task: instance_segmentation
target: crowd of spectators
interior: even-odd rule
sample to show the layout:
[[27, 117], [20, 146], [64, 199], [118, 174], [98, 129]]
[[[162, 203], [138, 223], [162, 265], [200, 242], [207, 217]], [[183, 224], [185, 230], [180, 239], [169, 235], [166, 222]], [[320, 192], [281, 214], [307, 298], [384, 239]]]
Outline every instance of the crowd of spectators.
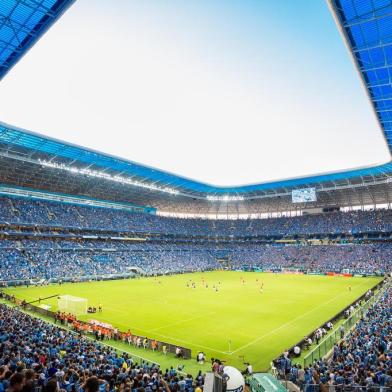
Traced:
[[232, 268], [240, 268], [245, 265], [257, 268], [273, 270], [292, 269], [297, 269], [304, 272], [319, 272], [321, 273], [332, 272], [340, 273], [346, 270], [354, 274], [371, 274], [378, 273], [383, 274], [391, 271], [392, 267], [391, 263], [392, 257], [392, 245], [388, 243], [380, 243], [362, 244], [341, 244], [319, 245], [267, 245], [250, 248], [245, 247], [243, 252], [237, 257], [233, 254]]
[[[175, 244], [168, 242], [158, 243], [119, 241], [26, 240], [2, 240], [0, 244], [0, 281], [23, 280], [52, 280], [89, 277], [93, 278], [106, 275], [124, 275], [134, 271], [148, 275], [202, 271], [217, 269], [259, 269], [279, 272], [283, 270], [298, 270], [303, 272], [336, 273], [348, 272], [358, 274], [378, 274], [383, 275], [391, 271], [392, 245], [388, 243], [315, 245], [290, 245], [224, 244]], [[228, 263], [220, 263], [220, 259], [226, 259]]]
[[140, 391], [151, 392], [172, 391], [201, 392], [204, 381], [203, 375], [200, 373], [195, 377], [179, 374], [176, 369], [160, 369], [158, 365], [146, 362], [136, 363], [128, 353], [120, 353], [109, 347], [77, 334], [63, 329], [4, 305], [0, 303], [0, 391], [19, 392], [35, 392], [39, 391], [50, 392], [56, 392], [61, 389], [67, 392], [109, 392], [114, 390], [123, 392]]
[[[391, 271], [392, 244], [387, 243], [374, 243], [309, 245], [303, 244], [281, 245], [261, 244], [244, 237], [259, 235], [284, 235], [318, 233], [332, 233], [377, 232], [392, 231], [392, 210], [344, 212], [288, 218], [237, 220], [212, 220], [171, 218], [106, 208], [76, 205], [51, 201], [42, 201], [19, 198], [0, 197], [0, 222], [11, 224], [15, 233], [0, 242], [0, 281], [21, 280], [51, 280], [128, 274], [136, 268], [147, 274], [161, 274], [208, 270], [220, 268], [237, 269], [259, 269], [277, 271], [292, 269], [308, 272], [347, 272], [359, 274], [384, 274]], [[144, 237], [142, 241], [127, 241], [123, 234], [127, 231], [168, 235], [151, 241]], [[108, 234], [91, 239], [94, 229], [117, 230], [116, 241]], [[56, 232], [56, 226], [77, 228], [83, 231]], [[210, 236], [208, 241], [198, 239], [192, 235]], [[230, 241], [216, 240], [220, 236], [230, 235]], [[218, 259], [227, 259], [229, 263], [220, 263]], [[21, 225], [34, 225], [26, 228], [21, 230]]]
[[287, 355], [283, 355], [277, 363], [281, 377], [296, 383], [304, 392], [317, 390], [320, 386], [322, 390], [356, 390], [374, 390], [379, 387], [385, 391], [390, 391], [392, 387], [392, 290], [390, 286], [386, 291], [365, 313], [361, 320], [349, 334], [334, 346], [332, 357], [328, 359], [315, 361], [311, 366], [303, 368], [299, 365], [292, 365], [291, 360]]
[[75, 205], [60, 202], [0, 197], [0, 222], [5, 222], [17, 224], [28, 224], [93, 229], [147, 233], [213, 236], [239, 236], [243, 237], [260, 235], [271, 236], [305, 235], [310, 234], [333, 234], [344, 233], [348, 234], [392, 231], [392, 210], [337, 212], [325, 214], [313, 214], [296, 217], [287, 217], [264, 219], [219, 220], [170, 218], [144, 213], [138, 213], [109, 208]]
[[32, 247], [26, 247], [26, 241], [21, 249], [15, 245], [11, 247], [0, 247], [0, 281], [21, 280], [33, 279], [38, 280], [43, 279], [80, 278], [88, 276], [92, 278], [105, 275], [118, 275], [125, 274], [135, 271], [147, 275], [202, 271], [215, 269], [219, 266], [215, 259], [206, 251], [192, 251], [192, 249], [174, 248], [170, 245], [145, 246], [145, 244], [133, 245], [125, 245], [117, 243], [109, 248], [91, 248], [91, 243], [84, 247], [71, 248], [67, 247], [39, 248], [39, 241], [31, 241]]
[[[220, 268], [235, 269], [259, 269], [278, 272], [289, 270], [323, 273], [385, 274], [391, 272], [392, 246], [389, 242], [312, 244], [307, 243], [287, 244], [263, 244], [243, 239], [252, 236], [282, 236], [316, 234], [344, 234], [380, 232], [392, 232], [392, 210], [344, 212], [288, 218], [237, 220], [214, 220], [170, 218], [113, 209], [1, 197], [0, 202], [0, 224], [33, 225], [35, 238], [25, 232], [0, 242], [0, 281], [27, 281], [31, 282], [126, 275], [137, 269], [146, 274], [163, 274], [211, 270]], [[200, 374], [196, 377], [179, 375], [173, 368], [162, 372], [157, 365], [145, 363], [136, 364], [128, 354], [120, 354], [110, 348], [0, 304], [0, 391], [27, 392], [42, 388], [47, 392], [55, 392], [60, 388], [70, 392], [127, 391], [178, 391], [201, 392], [204, 377]], [[370, 308], [354, 330], [334, 347], [332, 360], [328, 361], [321, 360], [304, 369], [291, 363], [291, 359], [283, 355], [279, 363], [281, 373], [305, 390], [313, 390], [314, 385], [329, 387], [344, 386], [369, 388], [373, 386], [392, 387], [392, 290], [390, 287], [380, 300]], [[87, 231], [96, 229], [126, 232], [189, 236], [229, 236], [237, 241], [204, 241], [192, 239], [160, 239], [141, 241], [128, 241], [120, 236], [115, 240], [108, 237], [91, 239]], [[54, 227], [84, 229], [85, 233], [78, 235], [50, 234]]]

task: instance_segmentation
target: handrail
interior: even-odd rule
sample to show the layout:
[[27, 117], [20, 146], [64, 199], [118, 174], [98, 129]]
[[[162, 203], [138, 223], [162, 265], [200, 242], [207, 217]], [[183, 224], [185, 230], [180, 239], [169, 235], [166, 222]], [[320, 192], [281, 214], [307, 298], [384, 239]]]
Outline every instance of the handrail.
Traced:
[[304, 367], [312, 364], [316, 360], [320, 359], [328, 354], [333, 347], [334, 344], [341, 339], [340, 334], [340, 328], [342, 327], [345, 329], [345, 337], [355, 325], [361, 318], [364, 311], [366, 310], [379, 299], [390, 286], [390, 283], [387, 283], [382, 286], [380, 290], [360, 307], [354, 311], [352, 315], [346, 320], [342, 323], [339, 329], [335, 330], [333, 333], [326, 337], [304, 357]]

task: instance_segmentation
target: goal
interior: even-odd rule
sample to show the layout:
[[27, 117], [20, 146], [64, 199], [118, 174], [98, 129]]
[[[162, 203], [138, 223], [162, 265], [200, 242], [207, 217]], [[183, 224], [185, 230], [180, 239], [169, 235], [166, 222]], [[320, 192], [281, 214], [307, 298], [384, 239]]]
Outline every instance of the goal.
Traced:
[[60, 312], [65, 312], [70, 313], [74, 315], [79, 315], [86, 314], [87, 310], [88, 302], [86, 298], [79, 297], [68, 295], [63, 295], [58, 298], [58, 308]]

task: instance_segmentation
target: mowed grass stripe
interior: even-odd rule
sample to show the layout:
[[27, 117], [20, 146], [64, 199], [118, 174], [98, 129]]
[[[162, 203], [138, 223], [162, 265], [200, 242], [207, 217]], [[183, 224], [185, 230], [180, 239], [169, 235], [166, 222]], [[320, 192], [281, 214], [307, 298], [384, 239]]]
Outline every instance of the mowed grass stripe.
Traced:
[[[59, 293], [68, 294], [88, 298], [90, 305], [103, 304], [103, 312], [82, 317], [86, 320], [94, 318], [110, 323], [122, 330], [130, 329], [135, 333], [186, 346], [192, 349], [195, 355], [198, 349], [205, 351], [208, 356], [218, 357], [236, 366], [242, 366], [242, 355], [260, 369], [266, 369], [272, 359], [330, 318], [380, 281], [380, 278], [349, 278], [337, 277], [213, 271], [215, 272], [187, 274], [155, 278], [56, 285], [26, 288], [22, 287], [9, 289], [18, 297], [31, 300]], [[196, 289], [185, 287], [189, 280], [196, 281]], [[43, 302], [51, 304], [56, 309], [57, 299]], [[260, 294], [259, 285], [264, 282], [264, 292]], [[208, 283], [208, 289], [202, 286], [202, 279]], [[215, 285], [220, 286], [217, 293], [211, 288]], [[240, 278], [245, 279], [246, 283], [242, 285]], [[348, 285], [352, 285], [352, 291], [348, 290]], [[229, 339], [231, 345], [229, 354]]]
[[[302, 314], [295, 318], [263, 335], [231, 352], [228, 354], [234, 354], [239, 351], [241, 351], [250, 346], [260, 341], [266, 337], [273, 334], [297, 321], [306, 317], [310, 314], [317, 310], [334, 301], [345, 293], [341, 293], [327, 301], [323, 303], [303, 314]], [[366, 282], [356, 285], [360, 287], [365, 285], [367, 286]]]

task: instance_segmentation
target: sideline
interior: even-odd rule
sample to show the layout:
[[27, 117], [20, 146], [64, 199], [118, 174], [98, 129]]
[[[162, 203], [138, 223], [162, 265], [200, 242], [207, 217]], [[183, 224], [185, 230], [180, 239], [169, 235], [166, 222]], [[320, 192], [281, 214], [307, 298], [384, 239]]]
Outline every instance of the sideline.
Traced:
[[[233, 351], [225, 353], [231, 355], [236, 353], [256, 343], [265, 338], [286, 327], [290, 325], [296, 321], [301, 319], [317, 310], [330, 303], [334, 301], [338, 298], [346, 294], [347, 293], [343, 292], [325, 302], [324, 302], [316, 307], [311, 309], [311, 310], [298, 316], [284, 324], [259, 337], [248, 343], [240, 347]], [[355, 286], [357, 288], [358, 288], [365, 285], [364, 281], [362, 283]]]
[[[9, 301], [0, 298], [0, 302], [7, 306], [15, 309], [32, 317], [36, 318], [45, 322], [46, 323], [67, 331], [75, 335], [79, 335], [75, 331], [68, 327], [64, 325], [54, 323], [54, 322], [47, 318], [37, 314], [33, 311], [29, 311], [21, 308], [21, 307], [9, 302]], [[129, 354], [132, 357], [134, 357], [148, 363], [155, 364], [159, 366], [162, 370], [162, 365], [157, 361], [152, 360], [133, 353], [133, 352], [121, 349], [105, 342], [106, 341], [101, 341], [97, 342], [94, 338], [86, 334], [82, 334], [82, 338], [83, 337], [104, 346], [110, 347], [111, 348], [118, 352]], [[176, 368], [175, 370], [186, 377], [187, 373], [179, 370]]]

